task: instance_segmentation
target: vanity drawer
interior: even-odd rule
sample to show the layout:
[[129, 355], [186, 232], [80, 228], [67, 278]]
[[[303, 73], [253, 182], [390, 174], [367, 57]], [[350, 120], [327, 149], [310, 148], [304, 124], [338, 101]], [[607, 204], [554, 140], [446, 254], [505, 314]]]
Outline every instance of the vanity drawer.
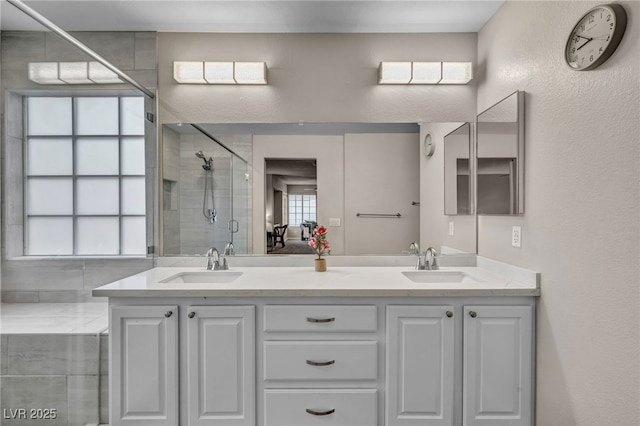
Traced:
[[264, 309], [264, 331], [269, 332], [377, 332], [377, 307], [368, 305], [267, 305]]
[[289, 381], [302, 380], [376, 380], [378, 367], [377, 356], [377, 341], [266, 341], [264, 345], [264, 379]]
[[264, 426], [313, 426], [317, 425], [338, 426], [377, 426], [377, 391], [373, 389], [351, 390], [278, 390], [266, 389], [265, 396]]

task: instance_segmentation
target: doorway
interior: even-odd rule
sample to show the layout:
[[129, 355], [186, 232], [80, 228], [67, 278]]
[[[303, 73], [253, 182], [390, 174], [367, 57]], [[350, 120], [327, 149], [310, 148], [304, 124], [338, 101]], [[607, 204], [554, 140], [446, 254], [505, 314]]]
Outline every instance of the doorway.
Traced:
[[314, 253], [308, 242], [317, 224], [317, 164], [314, 158], [299, 159], [267, 158], [265, 162], [265, 213], [266, 250], [267, 254], [310, 254]]

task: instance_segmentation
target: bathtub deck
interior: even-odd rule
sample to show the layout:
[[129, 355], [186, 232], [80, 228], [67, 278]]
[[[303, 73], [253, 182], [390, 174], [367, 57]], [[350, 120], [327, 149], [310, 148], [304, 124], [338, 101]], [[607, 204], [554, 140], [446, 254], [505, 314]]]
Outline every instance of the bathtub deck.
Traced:
[[104, 302], [90, 302], [86, 303], [0, 303], [0, 334], [96, 334], [105, 332], [108, 327], [108, 304]]

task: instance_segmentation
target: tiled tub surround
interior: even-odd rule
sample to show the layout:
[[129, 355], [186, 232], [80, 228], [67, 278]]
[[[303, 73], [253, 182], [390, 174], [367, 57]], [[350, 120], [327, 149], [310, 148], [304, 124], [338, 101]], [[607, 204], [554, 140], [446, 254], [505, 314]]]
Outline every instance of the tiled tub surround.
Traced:
[[[11, 304], [3, 303], [0, 307], [0, 358], [1, 362], [0, 379], [0, 406], [2, 410], [1, 425], [41, 425], [82, 426], [108, 423], [108, 336], [106, 332], [108, 323], [107, 303], [27, 303]], [[55, 419], [29, 419], [29, 409], [55, 409]], [[27, 419], [11, 418], [11, 411], [15, 414], [17, 409], [26, 409]]]

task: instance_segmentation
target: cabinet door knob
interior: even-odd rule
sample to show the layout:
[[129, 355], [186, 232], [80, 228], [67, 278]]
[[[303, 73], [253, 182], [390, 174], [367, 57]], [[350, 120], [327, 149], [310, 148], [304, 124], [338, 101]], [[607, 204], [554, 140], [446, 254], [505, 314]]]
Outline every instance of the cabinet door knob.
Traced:
[[328, 366], [334, 364], [335, 364], [335, 360], [332, 360], [324, 362], [319, 362], [310, 360], [306, 360], [306, 362], [308, 365], [317, 366]]
[[474, 311], [470, 311], [469, 314], [470, 317], [475, 318], [477, 317], [477, 313]]
[[335, 321], [335, 319], [334, 317], [328, 318], [317, 318], [307, 317], [307, 321], [309, 322], [316, 323], [326, 323]]
[[335, 409], [331, 409], [326, 411], [318, 411], [310, 409], [306, 409], [306, 412], [310, 414], [318, 416], [322, 416], [329, 415], [335, 412]]
[[188, 318], [192, 319], [193, 318], [195, 317], [196, 313], [194, 312], [189, 312], [188, 314]]
[[446, 316], [449, 318], [453, 317], [454, 315], [452, 311], [446, 311]]
[[172, 311], [168, 311], [166, 312], [165, 312], [164, 316], [167, 318], [171, 317], [173, 313]]

